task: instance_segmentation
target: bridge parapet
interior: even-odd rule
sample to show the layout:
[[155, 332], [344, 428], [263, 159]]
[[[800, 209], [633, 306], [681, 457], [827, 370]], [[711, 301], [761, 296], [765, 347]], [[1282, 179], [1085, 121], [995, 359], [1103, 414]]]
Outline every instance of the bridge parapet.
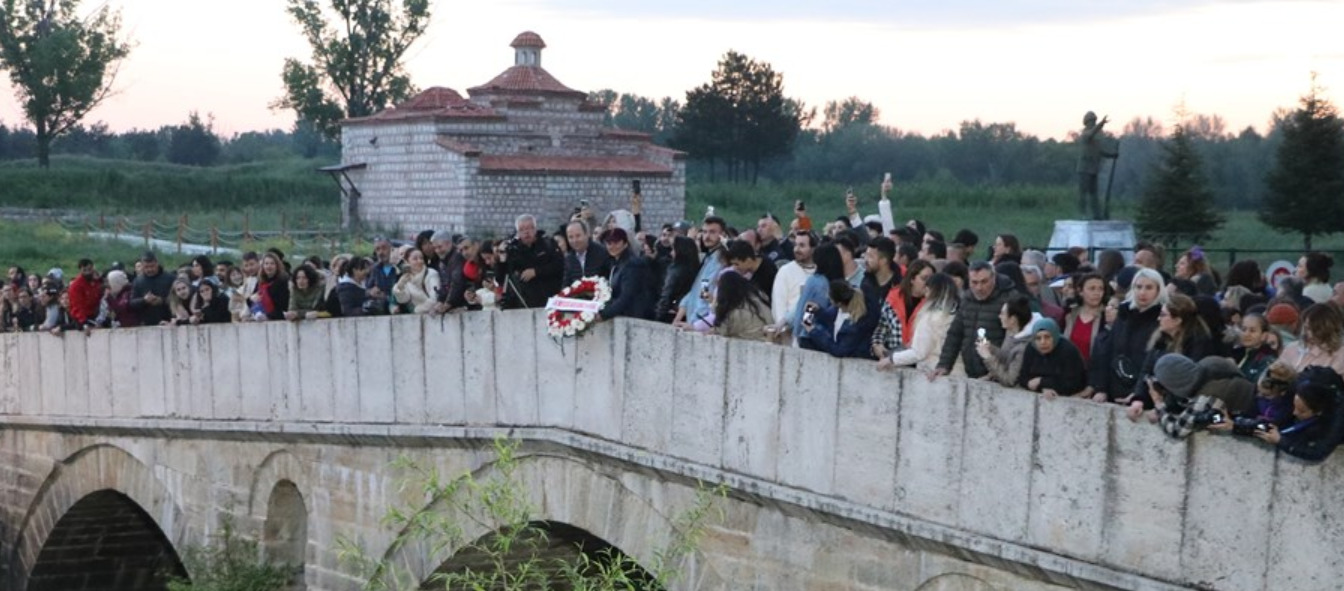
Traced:
[[1344, 491], [1340, 458], [1309, 466], [1254, 443], [1205, 434], [1174, 442], [1151, 425], [1129, 423], [1117, 409], [1076, 400], [1052, 400], [978, 381], [943, 379], [933, 382], [915, 373], [877, 373], [871, 363], [767, 345], [678, 332], [662, 325], [626, 320], [600, 324], [585, 337], [558, 345], [547, 339], [541, 313], [512, 312], [426, 317], [418, 316], [95, 332], [91, 335], [0, 335], [0, 425], [76, 430], [91, 426], [138, 428], [199, 423], [215, 430], [264, 422], [289, 433], [434, 427], [469, 428], [518, 427], [520, 433], [580, 437], [589, 449], [662, 470], [728, 481], [740, 494], [810, 510], [841, 521], [871, 526], [885, 535], [959, 550], [983, 562], [1035, 569], [1042, 578], [1070, 585], [1148, 589], [1204, 585], [1231, 590], [1279, 588], [1332, 589], [1344, 578], [1344, 562], [1332, 557], [1344, 544]]

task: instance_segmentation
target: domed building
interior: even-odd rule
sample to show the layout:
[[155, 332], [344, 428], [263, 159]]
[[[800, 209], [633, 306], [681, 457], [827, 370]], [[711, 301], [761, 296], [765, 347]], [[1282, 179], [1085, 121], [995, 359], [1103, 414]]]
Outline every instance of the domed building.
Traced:
[[394, 107], [366, 117], [348, 119], [342, 123], [342, 164], [327, 169], [343, 187], [343, 222], [410, 232], [438, 228], [487, 236], [510, 232], [517, 214], [536, 214], [542, 228], [551, 231], [568, 218], [583, 198], [600, 214], [629, 206], [632, 181], [641, 180], [645, 219], [651, 223], [678, 220], [685, 216], [685, 154], [653, 144], [648, 134], [603, 127], [606, 106], [588, 101], [587, 93], [567, 87], [541, 66], [543, 39], [533, 32], [524, 32], [513, 39], [514, 65], [486, 83], [469, 89], [467, 98], [450, 88], [433, 87]]

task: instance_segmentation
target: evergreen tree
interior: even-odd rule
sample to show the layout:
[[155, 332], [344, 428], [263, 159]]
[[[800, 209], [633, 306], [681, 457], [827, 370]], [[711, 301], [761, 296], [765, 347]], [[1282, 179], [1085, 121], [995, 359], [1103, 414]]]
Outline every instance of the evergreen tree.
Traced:
[[1201, 159], [1192, 141], [1190, 130], [1182, 123], [1176, 126], [1171, 136], [1163, 145], [1163, 159], [1151, 170], [1146, 189], [1140, 202], [1137, 218], [1138, 229], [1144, 237], [1173, 246], [1183, 239], [1195, 242], [1206, 240], [1225, 223], [1225, 219], [1215, 208], [1214, 197], [1208, 186]]
[[1302, 234], [1304, 250], [1312, 250], [1312, 237], [1344, 231], [1344, 126], [1335, 107], [1323, 96], [1313, 77], [1312, 86], [1308, 94], [1300, 99], [1301, 106], [1283, 121], [1281, 128], [1282, 138], [1275, 166], [1266, 177], [1268, 191], [1260, 215], [1261, 222], [1277, 230]]
[[810, 116], [802, 104], [785, 97], [783, 93], [783, 75], [774, 71], [770, 64], [757, 61], [735, 51], [729, 51], [719, 63], [710, 82], [688, 92], [678, 117], [674, 146], [691, 153], [693, 157], [711, 160], [711, 168], [715, 159], [726, 162], [731, 181], [748, 180], [754, 184], [758, 178], [761, 164], [768, 159], [789, 154], [804, 122]]

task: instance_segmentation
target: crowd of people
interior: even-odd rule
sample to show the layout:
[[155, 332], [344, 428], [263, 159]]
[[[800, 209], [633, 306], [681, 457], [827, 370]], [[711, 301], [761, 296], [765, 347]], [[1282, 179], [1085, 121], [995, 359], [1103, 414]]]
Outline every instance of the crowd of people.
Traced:
[[684, 220], [663, 224], [655, 231], [643, 228], [641, 196], [635, 193], [629, 210], [616, 210], [599, 222], [585, 203], [551, 235], [541, 231], [534, 216], [519, 216], [508, 239], [491, 240], [443, 231], [425, 231], [406, 244], [376, 238], [370, 256], [342, 255], [291, 261], [280, 250], [244, 253], [238, 262], [199, 256], [174, 269], [165, 269], [152, 251], [129, 267], [114, 262], [100, 271], [91, 260], [81, 260], [73, 279], [57, 268], [41, 276], [10, 266], [0, 299], [0, 322], [6, 331], [86, 332], [97, 329], [265, 321], [309, 321], [323, 318], [396, 314], [449, 314], [475, 310], [537, 308], [581, 277], [607, 277], [612, 293], [594, 321], [628, 317], [672, 324], [680, 329], [820, 351], [834, 356], [873, 359], [877, 370], [912, 367], [935, 379], [949, 374], [982, 379], [1055, 397], [1071, 397], [1124, 406], [1131, 421], [1153, 421], [1175, 438], [1201, 430], [1247, 436], [1306, 460], [1323, 460], [1344, 438], [1344, 281], [1330, 286], [1331, 256], [1313, 251], [1302, 256], [1295, 273], [1270, 286], [1256, 261], [1241, 260], [1220, 274], [1198, 247], [1179, 254], [1169, 273], [1163, 247], [1144, 242], [1135, 245], [1131, 261], [1119, 250], [1070, 249], [1052, 255], [1025, 249], [1013, 234], [1000, 234], [983, 253], [979, 236], [966, 228], [949, 235], [913, 219], [898, 227], [885, 215], [861, 216], [853, 194], [845, 196], [848, 214], [817, 228], [800, 201], [787, 225], [768, 212], [752, 228], [736, 229], [710, 210], [698, 226]]

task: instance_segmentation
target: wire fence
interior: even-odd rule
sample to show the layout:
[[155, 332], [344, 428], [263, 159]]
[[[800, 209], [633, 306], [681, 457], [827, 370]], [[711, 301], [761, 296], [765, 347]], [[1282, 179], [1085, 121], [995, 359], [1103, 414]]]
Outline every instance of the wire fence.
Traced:
[[178, 254], [200, 252], [216, 253], [247, 250], [257, 242], [282, 243], [305, 250], [335, 252], [351, 237], [340, 227], [316, 227], [290, 228], [286, 216], [282, 214], [280, 229], [255, 229], [251, 227], [250, 214], [243, 213], [241, 229], [222, 229], [217, 225], [192, 225], [189, 215], [184, 214], [171, 221], [155, 217], [136, 218], [122, 215], [89, 217], [55, 216], [50, 220], [69, 233], [129, 242], [139, 240], [147, 249], [166, 245]]

